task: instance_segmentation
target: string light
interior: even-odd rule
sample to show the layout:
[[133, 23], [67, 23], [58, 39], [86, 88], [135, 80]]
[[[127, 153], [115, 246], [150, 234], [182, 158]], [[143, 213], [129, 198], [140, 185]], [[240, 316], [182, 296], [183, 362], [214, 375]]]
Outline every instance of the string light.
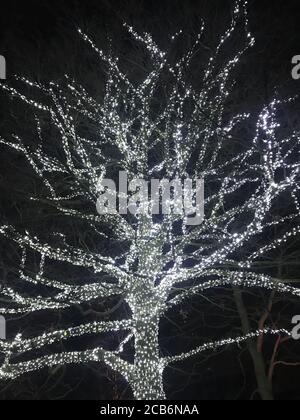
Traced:
[[[281, 101], [276, 98], [264, 107], [257, 120], [255, 136], [244, 151], [229, 155], [228, 146], [234, 136], [236, 128], [253, 118], [249, 113], [227, 116], [226, 107], [234, 84], [233, 73], [245, 51], [255, 44], [249, 29], [246, 1], [236, 1], [231, 26], [222, 37], [202, 76], [202, 87], [197, 90], [187, 82], [185, 76], [200, 46], [205, 27], [203, 23], [193, 47], [175, 65], [169, 62], [167, 53], [161, 50], [149, 33], [139, 35], [132, 27], [124, 25], [133, 38], [149, 53], [153, 65], [141, 83], [132, 80], [120, 70], [119, 60], [99, 49], [90, 38], [79, 29], [80, 34], [107, 66], [107, 78], [104, 99], [99, 102], [67, 75], [61, 83], [40, 84], [21, 77], [17, 81], [27, 84], [33, 96], [36, 90], [44, 100], [37, 101], [4, 84], [0, 87], [34, 109], [38, 143], [33, 149], [18, 135], [12, 135], [11, 139], [0, 138], [1, 143], [24, 155], [45, 188], [45, 194], [30, 198], [35, 201], [46, 201], [64, 216], [82, 222], [102, 241], [107, 235], [101, 231], [105, 224], [118, 244], [129, 244], [125, 251], [115, 258], [69, 245], [67, 236], [62, 232], [53, 233], [61, 246], [46, 242], [29, 232], [20, 232], [10, 225], [0, 226], [0, 234], [18, 245], [21, 255], [18, 292], [11, 284], [0, 291], [6, 303], [0, 312], [5, 315], [28, 315], [46, 311], [57, 311], [111, 297], [123, 297], [129, 308], [130, 319], [86, 324], [26, 338], [19, 334], [12, 340], [0, 342], [0, 352], [5, 356], [0, 371], [0, 379], [15, 379], [23, 374], [58, 365], [103, 362], [121, 374], [130, 383], [136, 399], [164, 399], [163, 372], [168, 365], [223, 346], [239, 344], [264, 334], [289, 335], [289, 331], [269, 329], [206, 344], [178, 356], [162, 357], [159, 344], [159, 325], [166, 312], [203, 292], [223, 286], [260, 288], [300, 296], [298, 289], [254, 270], [255, 261], [300, 233], [300, 226], [295, 226], [299, 211], [299, 132], [283, 134], [277, 119], [281, 106], [294, 100]], [[190, 227], [185, 214], [167, 214], [157, 221], [149, 214], [140, 214], [130, 218], [117, 214], [97, 215], [96, 210], [98, 181], [106, 177], [112, 167], [127, 171], [128, 180], [157, 176], [195, 179], [200, 177], [213, 188], [207, 188], [205, 202], [206, 218], [200, 226]], [[113, 352], [98, 347], [77, 352], [64, 352], [37, 358], [35, 350], [43, 351], [52, 344], [78, 337], [101, 334], [107, 332], [128, 333]], [[57, 261], [92, 271], [99, 281], [79, 285], [47, 277], [47, 267]], [[245, 24], [245, 46], [231, 55], [222, 65], [218, 64], [228, 42], [236, 32], [240, 22]], [[51, 155], [46, 147], [43, 122], [47, 116], [57, 133], [62, 156]], [[295, 207], [289, 215], [274, 220], [271, 215], [272, 205], [284, 195], [289, 194]], [[249, 247], [274, 226], [284, 228], [284, 234], [249, 252]], [[91, 139], [78, 132], [77, 117], [83, 118], [96, 128]], [[39, 270], [34, 276], [28, 269], [28, 252], [40, 254]], [[33, 286], [51, 289], [51, 295], [30, 297]], [[134, 344], [134, 363], [125, 361], [124, 351]], [[58, 191], [56, 180], [60, 177], [62, 181], [67, 177], [69, 191]], [[87, 204], [84, 208], [94, 208], [95, 212], [87, 212], [71, 206], [74, 200]], [[168, 99], [156, 98], [162, 86]], [[182, 35], [181, 31], [172, 38], [172, 44]], [[118, 151], [113, 158], [110, 152], [112, 147]], [[103, 281], [102, 275], [108, 277], [111, 281]], [[253, 193], [244, 194], [245, 187]]]

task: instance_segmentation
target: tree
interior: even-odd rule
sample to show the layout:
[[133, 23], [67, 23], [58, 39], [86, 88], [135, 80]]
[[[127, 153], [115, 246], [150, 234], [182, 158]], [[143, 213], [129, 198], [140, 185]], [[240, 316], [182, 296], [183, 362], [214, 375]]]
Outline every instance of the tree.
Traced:
[[[41, 188], [33, 200], [53, 208], [69, 220], [74, 218], [78, 229], [88, 233], [88, 241], [83, 241], [79, 233], [72, 235], [62, 226], [59, 232], [47, 236], [38, 232], [22, 232], [10, 225], [1, 225], [0, 231], [3, 236], [17, 245], [21, 251], [19, 282], [2, 288], [1, 293], [5, 305], [0, 311], [4, 315], [38, 316], [49, 311], [63, 312], [86, 304], [95, 305], [101, 300], [117, 296], [128, 310], [125, 319], [80, 324], [26, 338], [19, 334], [12, 340], [0, 342], [0, 350], [4, 356], [0, 377], [7, 380], [44, 368], [70, 364], [104, 363], [122, 375], [131, 386], [136, 399], [164, 399], [163, 373], [169, 365], [221, 347], [242, 343], [263, 335], [291, 335], [286, 329], [263, 328], [240, 337], [227, 338], [204, 344], [178, 355], [162, 355], [159, 342], [160, 322], [167, 312], [193, 297], [219, 287], [258, 288], [299, 296], [299, 290], [255, 268], [255, 261], [299, 234], [300, 228], [296, 223], [299, 212], [299, 131], [288, 131], [279, 121], [281, 107], [293, 104], [293, 98], [281, 102], [276, 96], [256, 117], [248, 113], [231, 113], [229, 105], [234, 99], [234, 74], [242, 56], [255, 43], [248, 27], [247, 4], [243, 1], [236, 1], [231, 24], [210, 58], [202, 76], [201, 83], [189, 80], [189, 72], [199, 48], [203, 47], [204, 24], [192, 48], [181, 57], [173, 59], [160, 49], [149, 34], [138, 35], [131, 27], [126, 27], [136, 42], [141, 43], [148, 55], [142, 70], [148, 69], [146, 77], [135, 74], [133, 81], [123, 72], [119, 60], [99, 49], [87, 35], [79, 31], [84, 40], [92, 47], [106, 67], [107, 78], [103, 100], [96, 99], [67, 75], [63, 81], [46, 84], [20, 78], [30, 89], [36, 91], [36, 99], [4, 84], [2, 88], [32, 108], [36, 122], [36, 139], [28, 142], [15, 133], [10, 140], [1, 138], [1, 143], [23, 154], [40, 180]], [[197, 226], [188, 226], [188, 215], [175, 213], [173, 201], [171, 214], [153, 217], [149, 211], [129, 216], [114, 214], [98, 215], [96, 211], [99, 179], [116, 178], [119, 171], [126, 171], [129, 180], [159, 178], [204, 178], [206, 188], [205, 221]], [[74, 351], [51, 352], [51, 345], [99, 335], [115, 332], [121, 340], [113, 351], [100, 346]], [[92, 271], [94, 281], [79, 281], [77, 285], [64, 278], [69, 273], [66, 269], [56, 279], [49, 275], [54, 266], [80, 268], [88, 279]], [[284, 198], [288, 204], [288, 214], [273, 214], [276, 203]], [[236, 51], [233, 40], [234, 33], [243, 38], [243, 48]], [[103, 244], [111, 238], [115, 241], [111, 256], [103, 248]], [[39, 268], [34, 275], [29, 267], [39, 254]], [[248, 125], [254, 126], [253, 139], [249, 138], [243, 128]], [[173, 44], [180, 42], [180, 33], [171, 38]], [[282, 232], [275, 237], [271, 235], [274, 227]], [[133, 349], [129, 357], [126, 348]], [[229, 58], [226, 51], [233, 51]], [[264, 245], [256, 246], [263, 239]]]

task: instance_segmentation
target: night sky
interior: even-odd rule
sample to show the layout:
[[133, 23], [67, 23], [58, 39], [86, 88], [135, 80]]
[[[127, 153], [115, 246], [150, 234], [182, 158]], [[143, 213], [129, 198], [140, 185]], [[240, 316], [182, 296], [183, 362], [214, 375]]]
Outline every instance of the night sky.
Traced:
[[[230, 22], [230, 11], [234, 2], [230, 0], [93, 0], [80, 1], [10, 0], [1, 4], [0, 25], [0, 55], [5, 56], [7, 64], [7, 84], [11, 83], [15, 74], [25, 75], [37, 81], [60, 80], [64, 74], [69, 74], [89, 89], [96, 98], [101, 96], [104, 75], [93, 55], [78, 36], [77, 27], [89, 33], [100, 48], [111, 44], [126, 68], [132, 70], [144, 64], [139, 57], [139, 51], [125, 33], [122, 26], [125, 21], [139, 31], [149, 31], [163, 48], [167, 48], [169, 35], [182, 29], [188, 46], [199, 29], [202, 17], [207, 23], [205, 42], [207, 51], [215, 46], [218, 38]], [[300, 54], [300, 0], [250, 0], [250, 26], [257, 43], [243, 58], [240, 64], [233, 108], [253, 112], [271, 99], [276, 91], [284, 98], [300, 93], [300, 81], [291, 79], [292, 57]], [[259, 400], [254, 369], [249, 352], [245, 346], [236, 346], [181, 363], [166, 370], [165, 381], [167, 396], [172, 400]], [[21, 378], [15, 383], [0, 383], [0, 400], [106, 400], [132, 399], [132, 395], [123, 379], [104, 366], [95, 366], [91, 365], [46, 370]], [[241, 326], [228, 289], [208, 293], [207, 300], [194, 300], [175, 311], [171, 318], [163, 320], [161, 327], [161, 344], [165, 353], [178, 353], [213, 338], [235, 336], [241, 333]], [[23, 158], [0, 145], [0, 207], [1, 223], [10, 223], [22, 229], [26, 226], [34, 229], [38, 226], [43, 237], [58, 228], [62, 222], [53, 210], [28, 202], [28, 196], [39, 188]], [[294, 366], [281, 365], [276, 368], [273, 378], [274, 397], [278, 400], [300, 400], [300, 343], [294, 342], [281, 345], [279, 360], [287, 361]], [[0, 135], [4, 137], [10, 132], [21, 130], [30, 141], [31, 128], [27, 113], [17, 101], [13, 101], [0, 92]], [[284, 249], [273, 253], [266, 269], [268, 273], [280, 273], [283, 278], [299, 279], [300, 243], [295, 241]], [[8, 324], [8, 335], [24, 330], [29, 334], [34, 331], [56, 328], [60, 321], [59, 314], [44, 314], [37, 320], [13, 319]], [[0, 282], [16, 281], [17, 250], [5, 240], [0, 239]], [[292, 315], [300, 314], [300, 302], [287, 296], [278, 298], [270, 316], [273, 322], [286, 327]], [[268, 305], [268, 293], [255, 290], [244, 295], [252, 326], [256, 330], [258, 321], [265, 312]], [[71, 271], [70, 266], [53, 267], [53, 274], [65, 273], [77, 280], [82, 275], [80, 269]], [[69, 326], [80, 322], [82, 314], [76, 308], [65, 315], [64, 322]], [[203, 55], [196, 60], [190, 76], [195, 83], [207, 53], [204, 48]], [[275, 343], [273, 339], [266, 342], [264, 350], [265, 363], [269, 367]], [[99, 303], [97, 310], [102, 313], [116, 306], [119, 300], [110, 299], [108, 303]], [[109, 348], [115, 344], [114, 337], [108, 334], [100, 338]], [[85, 340], [70, 342], [70, 350], [84, 348]], [[117, 252], [112, 240], [102, 246], [112, 255]], [[299, 114], [291, 113], [281, 117], [294, 123], [299, 120]], [[95, 320], [86, 307], [85, 322]], [[76, 228], [71, 222], [67, 232], [76, 235]], [[121, 306], [114, 314], [116, 318], [127, 310]], [[98, 344], [95, 338], [92, 344]]]

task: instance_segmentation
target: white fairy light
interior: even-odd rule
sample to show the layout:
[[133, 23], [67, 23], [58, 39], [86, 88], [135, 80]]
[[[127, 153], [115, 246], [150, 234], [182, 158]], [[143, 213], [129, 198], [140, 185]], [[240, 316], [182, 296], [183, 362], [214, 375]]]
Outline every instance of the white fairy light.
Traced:
[[[46, 194], [31, 199], [47, 201], [64, 216], [86, 223], [89, 229], [102, 240], [106, 235], [100, 230], [104, 224], [110, 229], [116, 242], [130, 244], [129, 249], [115, 258], [70, 246], [63, 232], [53, 233], [61, 245], [57, 246], [45, 242], [30, 232], [19, 232], [12, 226], [0, 225], [0, 234], [18, 245], [22, 254], [18, 278], [26, 291], [27, 284], [51, 289], [50, 297], [34, 296], [15, 290], [13, 286], [3, 288], [0, 293], [8, 304], [0, 309], [3, 315], [27, 315], [49, 310], [57, 311], [111, 297], [123, 297], [130, 309], [130, 319], [79, 325], [29, 338], [19, 335], [10, 341], [0, 342], [0, 351], [5, 356], [0, 371], [0, 379], [14, 379], [23, 374], [55, 365], [103, 362], [120, 373], [129, 382], [137, 399], [164, 399], [163, 372], [168, 365], [223, 346], [242, 343], [261, 334], [289, 335], [289, 331], [268, 329], [207, 344], [178, 356], [162, 357], [159, 345], [159, 322], [167, 311], [207, 290], [233, 286], [271, 290], [299, 297], [299, 289], [254, 271], [253, 264], [262, 256], [300, 234], [300, 227], [294, 222], [299, 215], [299, 162], [299, 132], [281, 135], [276, 114], [283, 103], [275, 99], [263, 109], [259, 116], [253, 141], [245, 151], [224, 159], [223, 154], [234, 135], [235, 128], [250, 118], [250, 114], [226, 115], [227, 101], [233, 86], [233, 73], [243, 53], [255, 43], [248, 26], [247, 1], [237, 1], [230, 27], [221, 39], [203, 74], [201, 90], [195, 90], [184, 77], [199, 46], [204, 29], [204, 24], [192, 49], [173, 66], [149, 34], [138, 35], [132, 27], [125, 26], [133, 38], [142, 45], [149, 54], [153, 65], [141, 83], [134, 82], [120, 70], [119, 61], [98, 48], [90, 38], [79, 30], [82, 37], [106, 64], [108, 73], [104, 99], [100, 103], [67, 75], [61, 84], [52, 82], [47, 86], [22, 78], [18, 79], [44, 96], [44, 104], [29, 98], [10, 86], [0, 85], [11, 95], [33, 108], [36, 118], [38, 146], [34, 149], [27, 146], [20, 136], [13, 135], [11, 140], [0, 138], [0, 142], [23, 154], [44, 186]], [[118, 214], [97, 215], [96, 208], [98, 179], [104, 179], [112, 166], [126, 171], [130, 181], [142, 177], [149, 179], [155, 175], [197, 178], [200, 174], [207, 184], [215, 185], [205, 193], [206, 216], [202, 225], [191, 228], [186, 225], [186, 215], [169, 214], [156, 221], [149, 215], [138, 215], [130, 220]], [[75, 352], [65, 352], [35, 359], [35, 350], [43, 351], [52, 344], [78, 337], [103, 334], [107, 332], [127, 333], [114, 352], [98, 348]], [[47, 277], [47, 267], [55, 262], [61, 262], [92, 271], [99, 280], [92, 284], [86, 281], [84, 285]], [[233, 53], [220, 68], [219, 58], [227, 41], [233, 36], [240, 21], [245, 24], [245, 47]], [[62, 152], [62, 157], [52, 156], [44, 149], [43, 122], [47, 116], [56, 130]], [[275, 219], [270, 216], [272, 207], [282, 194], [289, 194], [294, 207], [290, 215]], [[282, 235], [258, 247], [253, 252], [253, 243], [268, 229], [292, 224]], [[92, 138], [84, 138], [78, 133], [75, 116], [89, 120], [97, 132]], [[28, 253], [33, 251], [41, 256], [37, 274], [30, 273], [27, 268]], [[134, 363], [126, 362], [122, 356], [131, 341], [134, 346]], [[55, 179], [60, 176], [63, 181], [68, 176], [69, 192], [57, 191]], [[96, 212], [85, 212], [71, 206], [73, 201], [82, 201]], [[167, 86], [168, 101], [162, 101], [156, 96], [162, 86]], [[247, 214], [247, 222], [236, 231], [234, 223]], [[118, 150], [117, 158], [111, 158], [107, 144]], [[247, 197], [242, 191], [245, 187], [253, 193]], [[152, 154], [158, 155], [157, 161], [151, 165]], [[196, 243], [198, 248], [193, 251], [186, 250]], [[101, 274], [108, 276], [112, 281], [103, 281]], [[183, 222], [175, 231], [174, 222]], [[250, 245], [252, 251], [241, 254]], [[14, 361], [21, 354], [23, 362]], [[171, 39], [175, 42], [181, 31]], [[161, 107], [156, 114], [157, 102]]]

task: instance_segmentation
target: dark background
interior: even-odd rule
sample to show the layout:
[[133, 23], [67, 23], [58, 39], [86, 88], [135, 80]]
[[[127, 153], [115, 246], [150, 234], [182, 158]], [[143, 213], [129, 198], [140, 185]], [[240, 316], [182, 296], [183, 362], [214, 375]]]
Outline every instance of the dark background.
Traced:
[[[45, 1], [31, 0], [23, 1], [11, 0], [1, 4], [0, 27], [0, 54], [5, 56], [7, 61], [7, 83], [11, 82], [14, 74], [22, 74], [38, 80], [60, 79], [66, 72], [93, 90], [95, 96], [101, 95], [102, 73], [75, 30], [80, 27], [93, 37], [97, 45], [104, 48], [108, 45], [113, 45], [116, 52], [130, 69], [136, 64], [134, 47], [121, 26], [126, 21], [139, 31], [147, 30], [152, 33], [159, 44], [167, 48], [169, 35], [183, 29], [187, 45], [199, 29], [201, 17], [207, 22], [206, 47], [212, 49], [230, 21], [231, 0], [127, 0]], [[240, 69], [236, 95], [239, 99], [241, 109], [253, 110], [269, 101], [276, 90], [284, 97], [300, 93], [300, 81], [293, 81], [291, 77], [291, 57], [300, 54], [300, 4], [298, 0], [254, 0], [249, 2], [250, 10], [250, 27], [257, 41], [256, 46], [243, 58]], [[205, 358], [186, 362], [166, 372], [166, 388], [170, 398], [206, 400], [231, 399], [248, 399], [255, 398], [256, 383], [251, 359], [244, 349], [228, 349]], [[28, 378], [22, 378], [13, 384], [3, 384], [0, 389], [0, 399], [110, 399], [131, 398], [130, 392], [119, 377], [104, 367], [89, 366], [69, 368], [35, 374]], [[23, 198], [33, 185], [27, 168], [22, 159], [1, 147], [0, 194], [1, 223], [8, 220], [16, 224], [51, 224], [51, 215], [40, 210], [34, 213]], [[191, 344], [201, 336], [198, 326], [203, 322], [204, 305], [195, 302], [190, 307], [181, 309], [171, 322], [165, 319], [161, 331], [167, 335], [162, 344], [167, 351], [176, 347], [180, 352], [181, 344], [177, 344], [178, 329], [175, 324], [185, 322], [184, 340]], [[278, 368], [274, 381], [274, 393], [277, 399], [300, 399], [300, 366]], [[4, 135], [16, 129], [26, 130], [26, 113], [20, 115], [6, 95], [0, 95], [0, 134]], [[216, 337], [221, 337], [229, 322], [214, 308], [208, 315], [209, 322], [202, 329], [208, 338], [217, 329]], [[13, 273], [14, 252], [5, 242], [1, 248], [3, 257], [2, 276]], [[300, 362], [299, 348], [293, 345], [282, 349], [281, 357], [294, 363]], [[249, 310], [254, 314], [265, 308], [266, 297], [260, 295], [249, 299]], [[299, 269], [295, 253], [300, 247], [296, 244], [293, 249], [293, 263], [285, 266], [285, 275], [298, 277]], [[225, 293], [212, 297], [219, 308], [230, 304]], [[202, 63], [200, 56], [192, 73], [195, 80]], [[266, 347], [266, 360], [270, 359], [272, 347]], [[77, 314], [70, 314], [70, 321], [77, 318]], [[290, 256], [291, 250], [287, 250], [284, 255]], [[237, 325], [232, 329], [238, 333]], [[284, 314], [284, 304], [280, 308]], [[110, 343], [110, 337], [104, 337]]]

